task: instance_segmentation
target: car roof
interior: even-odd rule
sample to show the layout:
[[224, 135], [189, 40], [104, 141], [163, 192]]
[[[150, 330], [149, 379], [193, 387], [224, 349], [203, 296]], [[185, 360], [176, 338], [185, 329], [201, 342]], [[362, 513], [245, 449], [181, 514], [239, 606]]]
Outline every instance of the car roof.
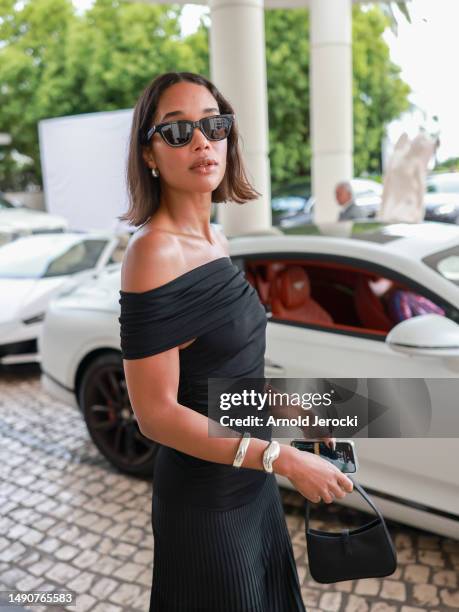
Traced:
[[426, 205], [433, 204], [452, 204], [459, 205], [459, 192], [427, 192], [424, 196], [424, 202]]
[[46, 241], [63, 244], [68, 244], [77, 243], [78, 241], [90, 239], [98, 239], [109, 240], [116, 235], [115, 232], [94, 230], [92, 231], [73, 231], [39, 232], [25, 235], [18, 238], [18, 240], [34, 240], [38, 242]]
[[428, 175], [427, 180], [428, 182], [441, 181], [446, 181], [455, 180], [459, 182], [459, 172], [446, 172], [442, 173], [433, 173]]
[[326, 252], [328, 248], [333, 252], [353, 253], [376, 250], [387, 255], [391, 254], [411, 257], [419, 260], [431, 254], [459, 245], [459, 229], [456, 225], [436, 222], [426, 222], [417, 224], [399, 223], [386, 223], [375, 221], [344, 221], [332, 223], [312, 224], [290, 228], [283, 228], [278, 232], [268, 232], [255, 234], [251, 236], [243, 235], [232, 237], [234, 250], [239, 250], [238, 245], [247, 244], [249, 239], [253, 244], [249, 251], [255, 251], [256, 247], [265, 251], [271, 248], [275, 251], [313, 249], [319, 252]]

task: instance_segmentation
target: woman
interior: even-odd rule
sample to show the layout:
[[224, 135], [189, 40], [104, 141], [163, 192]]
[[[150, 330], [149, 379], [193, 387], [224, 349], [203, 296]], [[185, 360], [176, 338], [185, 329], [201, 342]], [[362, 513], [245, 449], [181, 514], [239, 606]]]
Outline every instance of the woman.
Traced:
[[247, 181], [238, 144], [238, 132], [233, 109], [212, 83], [200, 75], [183, 72], [159, 75], [142, 93], [134, 110], [128, 166], [128, 182], [131, 199], [129, 211], [122, 218], [140, 227], [132, 238], [123, 261], [120, 300], [121, 347], [129, 396], [142, 434], [162, 445], [156, 459], [153, 481], [152, 524], [154, 539], [154, 561], [150, 612], [304, 612], [298, 577], [275, 474], [285, 475], [303, 495], [314, 502], [342, 497], [353, 488], [351, 481], [328, 462], [282, 443], [277, 459], [275, 444], [266, 439], [208, 436], [207, 383], [208, 377], [264, 377], [266, 315], [255, 290], [231, 261], [225, 236], [210, 225], [211, 202], [246, 202], [259, 196]]

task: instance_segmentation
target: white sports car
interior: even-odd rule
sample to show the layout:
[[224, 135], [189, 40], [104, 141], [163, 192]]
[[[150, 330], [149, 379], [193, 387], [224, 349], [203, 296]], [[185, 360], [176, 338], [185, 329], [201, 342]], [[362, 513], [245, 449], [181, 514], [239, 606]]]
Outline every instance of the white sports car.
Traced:
[[37, 338], [41, 328], [49, 300], [94, 275], [99, 274], [105, 267], [121, 262], [128, 239], [128, 235], [122, 234], [116, 235], [112, 232], [64, 232], [51, 235], [47, 234], [22, 237], [0, 247], [0, 364], [6, 365], [29, 362], [40, 362], [40, 356], [37, 350]]
[[[457, 378], [459, 373], [459, 230], [453, 226], [430, 223], [416, 225], [348, 224], [303, 228], [309, 235], [260, 235], [231, 238], [230, 245], [232, 262], [244, 270], [249, 281], [256, 287], [268, 317], [265, 375], [276, 378], [336, 377], [341, 378], [389, 377], [408, 378]], [[128, 473], [151, 473], [157, 446], [140, 434], [127, 394], [119, 345], [119, 305], [120, 271], [116, 269], [51, 302], [48, 308], [40, 343], [42, 358], [42, 382], [50, 393], [81, 408], [94, 442], [109, 461]], [[357, 479], [373, 493], [385, 516], [453, 537], [459, 535], [458, 431], [453, 431], [450, 438], [379, 438], [355, 440], [360, 467]], [[415, 295], [414, 303], [405, 304], [402, 299], [390, 304], [384, 300], [389, 288], [397, 296]], [[343, 502], [360, 508], [360, 501], [349, 495]], [[280, 484], [291, 486], [288, 480], [280, 478]]]

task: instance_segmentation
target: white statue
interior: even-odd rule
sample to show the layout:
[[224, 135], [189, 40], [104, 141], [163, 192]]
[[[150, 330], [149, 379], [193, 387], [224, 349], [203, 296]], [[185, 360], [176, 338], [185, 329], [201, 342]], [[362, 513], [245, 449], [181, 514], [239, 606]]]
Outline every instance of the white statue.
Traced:
[[425, 133], [420, 133], [411, 141], [406, 133], [403, 133], [398, 140], [388, 164], [386, 172], [384, 176], [382, 201], [378, 219], [387, 222], [422, 222], [425, 214], [424, 197], [426, 189], [426, 179], [428, 164], [439, 143], [438, 137], [432, 137]]

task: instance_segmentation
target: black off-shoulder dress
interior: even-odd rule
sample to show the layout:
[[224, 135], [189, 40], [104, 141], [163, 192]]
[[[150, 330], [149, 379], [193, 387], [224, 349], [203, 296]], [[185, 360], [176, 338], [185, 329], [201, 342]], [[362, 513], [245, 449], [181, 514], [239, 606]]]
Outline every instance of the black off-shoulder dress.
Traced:
[[[305, 612], [295, 561], [275, 476], [264, 471], [205, 461], [163, 445], [158, 452], [153, 475], [152, 524], [154, 540], [154, 556], [150, 612]], [[178, 402], [207, 416], [207, 378], [263, 377], [267, 317], [257, 293], [229, 257], [220, 257], [199, 266], [163, 285], [140, 293], [120, 291], [121, 313], [119, 317], [122, 355], [124, 359], [138, 359], [164, 351], [197, 337], [193, 343], [180, 351], [180, 374]]]

